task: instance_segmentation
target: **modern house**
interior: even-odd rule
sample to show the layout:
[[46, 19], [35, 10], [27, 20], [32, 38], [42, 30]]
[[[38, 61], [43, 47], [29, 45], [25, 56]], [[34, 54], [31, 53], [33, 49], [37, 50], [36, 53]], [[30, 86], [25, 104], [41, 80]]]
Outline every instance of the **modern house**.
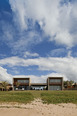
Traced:
[[47, 82], [48, 90], [63, 90], [63, 77], [48, 77]]
[[21, 76], [20, 78], [16, 77], [18, 78], [14, 77], [13, 80], [13, 90], [62, 90], [63, 88], [63, 77], [48, 77], [47, 79], [47, 83], [30, 83], [30, 78], [25, 78], [27, 77], [22, 78]]
[[13, 90], [30, 90], [30, 78], [13, 78]]

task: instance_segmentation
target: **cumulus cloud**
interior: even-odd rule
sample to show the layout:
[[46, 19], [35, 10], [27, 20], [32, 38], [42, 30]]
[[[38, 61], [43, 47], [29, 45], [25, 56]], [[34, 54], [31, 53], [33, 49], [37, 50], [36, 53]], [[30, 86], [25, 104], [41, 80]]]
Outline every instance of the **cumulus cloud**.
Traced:
[[46, 36], [50, 36], [50, 41], [56, 40], [55, 41], [57, 44], [66, 45], [68, 48], [73, 46], [77, 44], [77, 38], [76, 40], [77, 34], [75, 33], [77, 33], [76, 29], [77, 21], [76, 22], [77, 18], [77, 6], [76, 8], [77, 4], [77, 1], [71, 2], [68, 1], [68, 2], [61, 4], [62, 0], [41, 0], [43, 1], [39, 0], [25, 0], [27, 1], [23, 0], [22, 1], [20, 0], [9, 0], [9, 2], [11, 6], [11, 8], [14, 14], [14, 20], [17, 25], [22, 29], [20, 30], [27, 30], [28, 28], [28, 19], [32, 19], [33, 25], [33, 27], [36, 21], [37, 21], [41, 28], [45, 33]]
[[45, 71], [54, 71], [59, 74], [65, 75], [66, 78], [70, 80], [71, 79], [77, 81], [77, 70], [76, 72], [77, 66], [77, 58], [74, 58], [70, 56], [68, 57], [61, 58], [55, 57], [49, 57], [45, 58], [41, 57], [32, 59], [25, 59], [17, 57], [11, 57], [0, 60], [0, 65], [5, 65], [13, 67], [16, 66], [21, 66], [25, 67], [34, 66], [38, 66], [38, 70]]
[[8, 83], [12, 83], [12, 75], [8, 74], [7, 69], [5, 69], [2, 67], [0, 67], [0, 81], [7, 81]]

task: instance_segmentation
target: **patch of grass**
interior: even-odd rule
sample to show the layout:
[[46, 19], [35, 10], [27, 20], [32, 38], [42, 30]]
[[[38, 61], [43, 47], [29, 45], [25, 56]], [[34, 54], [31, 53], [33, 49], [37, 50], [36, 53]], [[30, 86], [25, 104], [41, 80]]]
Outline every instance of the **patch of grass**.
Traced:
[[25, 103], [25, 104], [30, 102], [34, 100], [34, 99], [38, 99], [39, 98], [43, 100], [43, 103], [49, 103], [47, 104], [53, 103], [51, 104], [64, 103], [73, 103], [77, 104], [77, 91], [34, 91], [30, 90], [32, 91], [9, 91], [11, 92], [5, 91], [0, 91], [0, 102], [12, 102]]
[[19, 91], [17, 92], [0, 92], [0, 102], [13, 102], [24, 103], [28, 103], [32, 101], [33, 99], [34, 101], [34, 99], [33, 95], [29, 92], [22, 92], [24, 91], [20, 92]]
[[44, 92], [46, 93], [41, 93], [41, 97], [44, 103], [49, 103], [47, 104], [53, 103], [51, 104], [64, 103], [73, 103], [77, 104], [77, 91], [49, 91], [48, 93]]

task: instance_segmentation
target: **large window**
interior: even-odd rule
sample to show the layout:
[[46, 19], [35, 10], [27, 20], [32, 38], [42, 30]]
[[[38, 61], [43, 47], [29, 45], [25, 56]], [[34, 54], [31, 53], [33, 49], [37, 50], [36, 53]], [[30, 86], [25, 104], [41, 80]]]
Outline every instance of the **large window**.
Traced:
[[29, 83], [29, 80], [17, 80], [17, 82], [22, 83]]
[[14, 90], [30, 90], [30, 87], [28, 86], [20, 86], [18, 87], [14, 86]]
[[61, 83], [61, 79], [50, 79], [50, 81], [49, 79], [50, 83]]
[[49, 86], [49, 90], [61, 90], [61, 86]]

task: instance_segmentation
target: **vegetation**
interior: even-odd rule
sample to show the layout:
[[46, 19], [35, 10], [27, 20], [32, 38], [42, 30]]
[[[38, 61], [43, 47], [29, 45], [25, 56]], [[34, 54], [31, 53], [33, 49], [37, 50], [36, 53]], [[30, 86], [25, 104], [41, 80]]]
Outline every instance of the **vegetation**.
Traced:
[[3, 90], [1, 91], [5, 90], [6, 91], [7, 90], [8, 82], [4, 81], [3, 81], [0, 86], [0, 88]]
[[42, 93], [41, 92], [41, 97], [44, 103], [46, 103], [50, 104], [50, 103], [54, 104], [61, 103], [73, 103], [77, 104], [77, 91], [52, 91], [54, 92]]
[[7, 91], [2, 92], [1, 90], [0, 95], [0, 102], [14, 102], [23, 103], [27, 103], [33, 100], [34, 99], [33, 95], [29, 92], [14, 92], [12, 91], [8, 92], [10, 91], [5, 92]]
[[48, 104], [52, 103], [50, 104], [54, 103], [52, 104], [63, 103], [73, 103], [77, 104], [77, 91], [0, 91], [0, 102], [13, 102], [24, 103], [28, 103], [32, 101], [36, 98], [37, 99], [38, 98], [42, 99], [43, 103], [48, 103]]
[[64, 86], [65, 88], [72, 87], [72, 84], [75, 82], [73, 80], [67, 81], [69, 80], [65, 81], [64, 82]]

